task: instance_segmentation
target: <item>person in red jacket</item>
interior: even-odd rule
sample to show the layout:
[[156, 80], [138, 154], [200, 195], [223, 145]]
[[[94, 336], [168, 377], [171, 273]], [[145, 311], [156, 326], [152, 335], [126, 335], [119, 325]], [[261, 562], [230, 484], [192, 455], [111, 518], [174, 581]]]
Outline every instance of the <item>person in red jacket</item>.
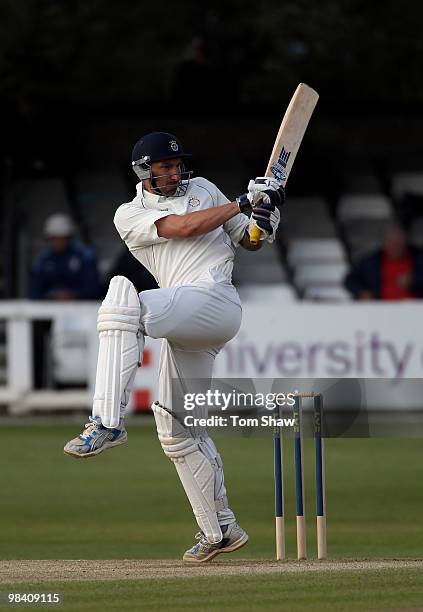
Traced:
[[345, 282], [346, 287], [357, 300], [398, 300], [418, 298], [423, 297], [423, 251], [413, 248], [407, 244], [405, 233], [399, 225], [394, 224], [387, 227], [385, 234], [382, 249], [364, 257], [354, 265], [346, 277]]

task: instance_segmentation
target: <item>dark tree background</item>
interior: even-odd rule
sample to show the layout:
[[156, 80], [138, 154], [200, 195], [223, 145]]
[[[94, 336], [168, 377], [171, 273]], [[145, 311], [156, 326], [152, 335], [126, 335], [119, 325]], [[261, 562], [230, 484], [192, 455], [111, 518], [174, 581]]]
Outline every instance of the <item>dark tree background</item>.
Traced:
[[[52, 0], [0, 0], [0, 84], [2, 105], [24, 104], [27, 100], [52, 106], [58, 103], [100, 106], [163, 102], [171, 97], [175, 72], [189, 51], [190, 44], [195, 37], [203, 42], [205, 64], [211, 77], [211, 91], [189, 91], [200, 105], [206, 95], [209, 101], [223, 97], [226, 105], [231, 105], [233, 92], [237, 104], [263, 104], [285, 100], [287, 92], [300, 80], [311, 81], [328, 100], [350, 102], [365, 100], [391, 107], [396, 104], [416, 104], [423, 101], [422, 61], [423, 57], [422, 2], [386, 0], [382, 3], [355, 0], [277, 1], [226, 0], [203, 3], [194, 1], [160, 3], [95, 0], [56, 1]], [[179, 84], [178, 89], [190, 88], [189, 82]]]
[[52, 172], [72, 166], [127, 164], [128, 152], [135, 138], [148, 129], [174, 129], [198, 155], [198, 166], [221, 162], [222, 153], [241, 162], [231, 170], [239, 177], [262, 166], [286, 103], [300, 80], [319, 90], [320, 102], [308, 140], [305, 162], [310, 166], [325, 164], [326, 168], [360, 162], [388, 169], [398, 161], [398, 151], [414, 160], [423, 158], [423, 41], [422, 30], [423, 4], [416, 0], [370, 2], [362, 0], [276, 1], [229, 0], [170, 2], [166, 3], [93, 0], [0, 0], [0, 99], [1, 157], [12, 162], [14, 177], [39, 157], [45, 159]]

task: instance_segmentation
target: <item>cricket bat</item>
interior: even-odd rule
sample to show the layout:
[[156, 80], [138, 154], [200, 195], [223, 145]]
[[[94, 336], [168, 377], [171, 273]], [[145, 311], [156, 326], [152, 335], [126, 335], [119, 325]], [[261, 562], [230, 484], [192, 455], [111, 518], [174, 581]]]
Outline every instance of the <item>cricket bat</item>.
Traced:
[[[284, 116], [274, 144], [273, 150], [264, 176], [276, 178], [284, 187], [287, 181], [308, 124], [319, 97], [315, 90], [303, 83], [300, 83], [297, 88], [289, 104]], [[259, 242], [261, 231], [256, 224], [250, 234], [250, 242], [255, 245]]]

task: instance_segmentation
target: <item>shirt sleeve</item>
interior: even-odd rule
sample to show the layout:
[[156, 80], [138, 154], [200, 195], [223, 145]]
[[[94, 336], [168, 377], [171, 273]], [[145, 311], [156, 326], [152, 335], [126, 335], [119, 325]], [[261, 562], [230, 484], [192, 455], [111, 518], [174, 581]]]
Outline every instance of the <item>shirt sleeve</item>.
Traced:
[[241, 240], [242, 240], [249, 225], [249, 219], [244, 213], [240, 213], [234, 217], [233, 217], [226, 222], [223, 226], [225, 231], [227, 232], [235, 246], [238, 246]]
[[[245, 232], [248, 227], [249, 223], [249, 219], [244, 213], [240, 213], [233, 217], [226, 222], [223, 226], [224, 229], [230, 237], [232, 242], [236, 248], [238, 247], [240, 242], [244, 236]], [[229, 200], [218, 190], [219, 203], [227, 203]], [[220, 201], [222, 197], [225, 201]]]
[[[223, 228], [230, 237], [233, 244], [236, 248], [242, 239], [249, 224], [249, 218], [242, 213], [240, 213], [233, 217], [223, 224]], [[215, 200], [218, 207], [231, 201], [215, 186], [214, 187], [215, 191], [213, 200]]]
[[163, 237], [159, 237], [155, 223], [159, 219], [165, 217], [173, 213], [170, 211], [163, 211], [148, 209], [137, 206], [124, 204], [118, 208], [114, 218], [114, 224], [119, 234], [130, 250], [140, 248], [167, 241], [168, 239]]

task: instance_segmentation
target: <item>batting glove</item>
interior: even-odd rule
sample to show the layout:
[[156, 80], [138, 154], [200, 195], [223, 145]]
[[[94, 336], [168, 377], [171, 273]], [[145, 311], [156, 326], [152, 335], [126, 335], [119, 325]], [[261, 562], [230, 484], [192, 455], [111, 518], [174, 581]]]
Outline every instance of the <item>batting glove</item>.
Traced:
[[271, 204], [275, 207], [281, 207], [285, 201], [285, 190], [279, 181], [271, 177], [257, 177], [254, 181], [250, 180], [248, 187], [248, 193], [250, 201], [255, 205], [262, 201], [267, 204]]
[[252, 203], [250, 199], [249, 193], [245, 193], [235, 198], [241, 213], [243, 213], [249, 217], [250, 217], [252, 210]]
[[253, 207], [252, 215], [250, 221], [248, 231], [251, 232], [253, 226], [256, 225], [260, 228], [261, 232], [260, 240], [264, 240], [270, 243], [274, 241], [276, 231], [279, 225], [280, 219], [280, 212], [278, 208], [273, 208], [271, 204], [261, 203]]

